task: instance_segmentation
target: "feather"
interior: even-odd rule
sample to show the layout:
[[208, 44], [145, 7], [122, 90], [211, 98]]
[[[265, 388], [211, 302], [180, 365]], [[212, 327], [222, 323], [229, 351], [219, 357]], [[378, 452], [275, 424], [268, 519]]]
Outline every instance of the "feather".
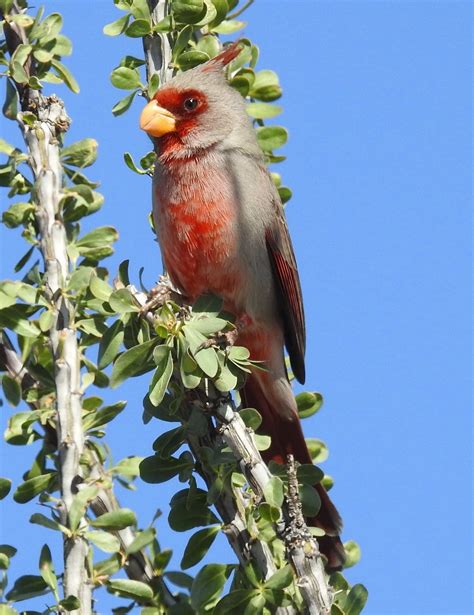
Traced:
[[305, 379], [305, 368], [304, 361], [306, 340], [305, 321], [301, 288], [293, 249], [286, 222], [281, 211], [281, 206], [279, 203], [274, 225], [266, 231], [266, 243], [276, 282], [283, 317], [285, 336], [285, 342], [290, 358], [291, 365], [294, 373], [299, 382], [304, 383]]

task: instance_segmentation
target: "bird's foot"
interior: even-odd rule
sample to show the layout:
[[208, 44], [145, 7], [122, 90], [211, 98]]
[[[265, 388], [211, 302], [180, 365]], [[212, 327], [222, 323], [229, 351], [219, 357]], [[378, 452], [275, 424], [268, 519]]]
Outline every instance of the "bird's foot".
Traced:
[[173, 301], [178, 304], [181, 305], [188, 303], [187, 298], [174, 288], [168, 276], [161, 276], [157, 284], [148, 292], [146, 303], [141, 307], [140, 314], [143, 316], [150, 312], [154, 312], [159, 307], [168, 301]]

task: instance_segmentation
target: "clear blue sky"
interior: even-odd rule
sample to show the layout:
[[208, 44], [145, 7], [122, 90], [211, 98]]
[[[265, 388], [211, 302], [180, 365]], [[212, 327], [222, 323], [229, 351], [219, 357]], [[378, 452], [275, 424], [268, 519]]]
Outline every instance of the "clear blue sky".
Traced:
[[[470, 171], [471, 6], [469, 2], [259, 1], [247, 12], [247, 33], [261, 48], [260, 67], [278, 70], [284, 90], [284, 115], [278, 118], [290, 131], [286, 162], [278, 168], [295, 193], [287, 211], [301, 273], [308, 322], [307, 387], [325, 395], [324, 410], [304, 424], [306, 433], [326, 440], [331, 454], [323, 468], [337, 480], [332, 494], [345, 520], [344, 539], [354, 538], [362, 545], [362, 563], [346, 573], [351, 582], [362, 582], [370, 589], [366, 615], [468, 615], [471, 611], [471, 501], [472, 479], [469, 364], [470, 358]], [[46, 2], [48, 10], [60, 10], [65, 16], [65, 31], [74, 41], [75, 53], [68, 62], [82, 87], [78, 97], [61, 90], [74, 121], [68, 141], [90, 136], [100, 142], [100, 158], [90, 175], [99, 179], [107, 203], [86, 225], [115, 224], [121, 233], [116, 255], [107, 262], [113, 273], [121, 259], [130, 258], [132, 273], [145, 264], [145, 278], [151, 286], [161, 271], [160, 255], [148, 229], [150, 182], [131, 173], [122, 163], [122, 152], [144, 153], [149, 145], [137, 126], [140, 100], [125, 117], [115, 119], [109, 111], [121, 94], [109, 84], [108, 74], [125, 52], [139, 54], [139, 42], [102, 37], [101, 27], [118, 16], [111, 1]], [[127, 410], [110, 426], [109, 439], [117, 458], [132, 454], [148, 455], [161, 426], [156, 422], [141, 426], [141, 401], [146, 389], [146, 377], [126, 384], [108, 399], [129, 399]], [[6, 501], [1, 540], [20, 547], [14, 571], [36, 573], [39, 548], [46, 538], [52, 546], [59, 536], [28, 527], [27, 519], [37, 507], [16, 505]], [[161, 544], [176, 549], [176, 567], [184, 539], [165, 527], [169, 498], [175, 486], [140, 485], [137, 494], [120, 494], [121, 501], [137, 509], [144, 526], [159, 507], [164, 513], [157, 525]], [[1, 230], [1, 277], [8, 277], [23, 248], [16, 232]], [[19, 481], [30, 451], [4, 446], [2, 473]], [[209, 560], [233, 559], [222, 538]], [[97, 611], [108, 614], [117, 600], [101, 593]], [[18, 141], [14, 125], [1, 118], [5, 138]]]

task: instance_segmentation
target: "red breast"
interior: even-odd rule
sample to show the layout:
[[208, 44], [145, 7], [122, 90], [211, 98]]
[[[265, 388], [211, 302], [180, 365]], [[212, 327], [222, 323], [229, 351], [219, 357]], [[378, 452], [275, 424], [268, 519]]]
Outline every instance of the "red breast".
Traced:
[[171, 278], [189, 297], [194, 298], [206, 292], [211, 292], [223, 297], [228, 303], [233, 304], [235, 289], [239, 287], [241, 272], [239, 267], [236, 210], [226, 174], [217, 168], [208, 169], [203, 173], [204, 166], [191, 160], [186, 162], [178, 161], [167, 165], [156, 195], [157, 212], [164, 263]]

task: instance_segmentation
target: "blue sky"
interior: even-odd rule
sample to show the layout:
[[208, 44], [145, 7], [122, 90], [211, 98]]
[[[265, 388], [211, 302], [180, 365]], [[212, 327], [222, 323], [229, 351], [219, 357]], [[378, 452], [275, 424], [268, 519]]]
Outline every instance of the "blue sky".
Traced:
[[[324, 439], [331, 455], [323, 467], [336, 481], [332, 494], [345, 520], [344, 539], [357, 539], [363, 554], [360, 564], [346, 573], [351, 582], [362, 582], [370, 589], [366, 615], [466, 615], [471, 612], [472, 519], [471, 508], [472, 473], [469, 364], [470, 356], [470, 171], [471, 5], [467, 2], [257, 1], [248, 12], [246, 34], [261, 47], [260, 68], [276, 69], [282, 81], [284, 114], [277, 119], [291, 131], [284, 153], [289, 157], [278, 169], [294, 193], [287, 212], [301, 274], [308, 323], [307, 388], [322, 391], [326, 402], [320, 414], [304, 422], [306, 434]], [[111, 1], [46, 2], [47, 10], [60, 10], [76, 50], [68, 63], [82, 87], [78, 97], [61, 90], [73, 121], [68, 142], [91, 135], [100, 142], [100, 157], [90, 175], [100, 180], [106, 206], [84, 226], [114, 224], [121, 234], [116, 253], [107, 263], [112, 273], [128, 257], [135, 276], [142, 264], [150, 286], [162, 270], [158, 251], [149, 231], [150, 186], [148, 180], [130, 173], [121, 160], [124, 150], [138, 155], [148, 150], [147, 138], [137, 128], [140, 100], [125, 117], [115, 119], [109, 111], [121, 94], [109, 84], [108, 73], [126, 53], [140, 54], [139, 41], [104, 38], [101, 27], [118, 16]], [[130, 454], [149, 455], [154, 438], [162, 428], [158, 422], [141, 425], [141, 403], [148, 381], [142, 378], [127, 383], [107, 398], [130, 400], [126, 411], [110, 426], [109, 440], [117, 459]], [[52, 547], [57, 535], [40, 533], [26, 523], [38, 505], [20, 506], [8, 500], [4, 505], [1, 542], [12, 542], [20, 549], [14, 570], [36, 574], [39, 548], [47, 540]], [[177, 485], [152, 486], [139, 483], [137, 494], [120, 493], [121, 502], [138, 510], [142, 526], [149, 522], [158, 507], [164, 512], [157, 525], [161, 545], [176, 549], [175, 567], [185, 538], [166, 529], [168, 502]], [[23, 250], [17, 233], [0, 228], [1, 277], [8, 277]], [[19, 481], [31, 452], [3, 445], [1, 473]], [[208, 561], [234, 561], [222, 538]], [[97, 609], [105, 615], [118, 601], [102, 592]], [[19, 142], [15, 126], [2, 118], [2, 132], [7, 140]], [[6, 420], [6, 407], [2, 409], [2, 430]], [[56, 569], [61, 569], [58, 544]]]

